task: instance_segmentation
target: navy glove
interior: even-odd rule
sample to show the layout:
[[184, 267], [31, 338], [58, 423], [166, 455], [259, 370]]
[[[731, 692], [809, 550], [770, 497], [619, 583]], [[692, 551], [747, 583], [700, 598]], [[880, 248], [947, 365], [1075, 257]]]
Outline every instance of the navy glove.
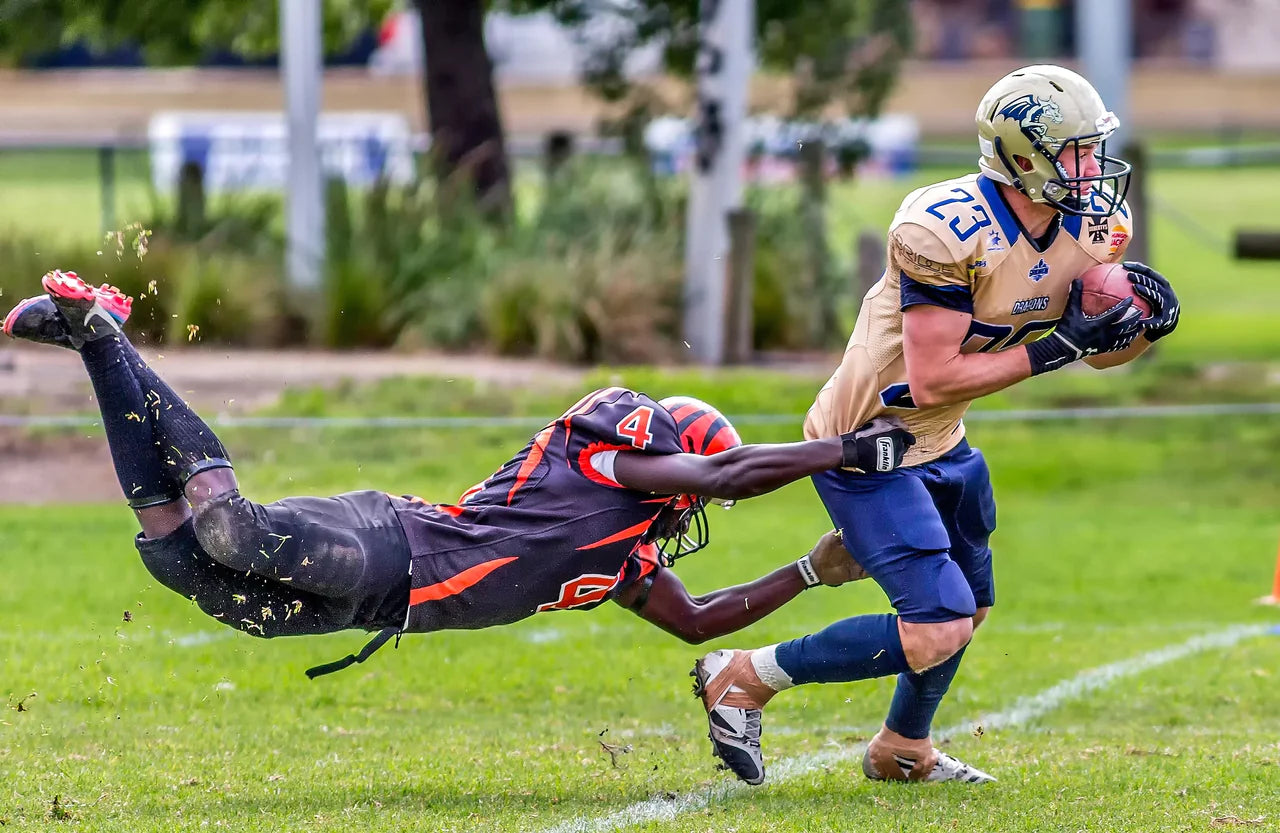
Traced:
[[1142, 321], [1146, 337], [1152, 343], [1173, 332], [1179, 321], [1180, 305], [1177, 297], [1169, 281], [1157, 271], [1139, 262], [1123, 262], [1123, 267], [1129, 272], [1128, 276], [1134, 287], [1134, 292], [1148, 302], [1152, 310], [1152, 316]]
[[1142, 329], [1141, 318], [1131, 310], [1133, 298], [1126, 298], [1109, 309], [1095, 316], [1084, 314], [1082, 307], [1083, 282], [1078, 277], [1072, 283], [1066, 307], [1053, 332], [1041, 339], [1026, 345], [1033, 375], [1057, 369], [1087, 356], [1125, 349], [1130, 345]]

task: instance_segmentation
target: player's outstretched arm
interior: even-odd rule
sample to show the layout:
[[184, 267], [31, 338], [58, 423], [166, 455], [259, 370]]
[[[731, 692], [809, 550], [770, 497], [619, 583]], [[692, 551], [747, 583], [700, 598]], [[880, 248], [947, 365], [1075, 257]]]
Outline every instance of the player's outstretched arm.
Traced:
[[866, 574], [844, 547], [838, 532], [829, 532], [822, 537], [812, 550], [796, 562], [780, 568], [750, 583], [713, 591], [700, 596], [691, 596], [679, 578], [669, 569], [661, 570], [634, 584], [616, 598], [618, 603], [633, 610], [642, 618], [686, 642], [697, 644], [737, 631], [765, 617], [796, 597], [804, 590], [819, 584], [837, 586], [846, 582], [865, 578]]
[[836, 467], [850, 467], [868, 471], [889, 471], [901, 464], [903, 456], [915, 440], [899, 419], [882, 417], [842, 436], [795, 443], [743, 445], [709, 456], [690, 454], [656, 455], [630, 452], [617, 454], [614, 464], [614, 479], [625, 487], [646, 492], [666, 494], [694, 494], [706, 498], [737, 500], [761, 495], [800, 478]]

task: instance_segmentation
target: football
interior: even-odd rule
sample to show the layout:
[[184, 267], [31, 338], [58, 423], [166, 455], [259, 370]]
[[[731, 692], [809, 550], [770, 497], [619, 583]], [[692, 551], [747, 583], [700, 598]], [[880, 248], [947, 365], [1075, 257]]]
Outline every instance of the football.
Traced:
[[[1121, 264], [1098, 264], [1088, 269], [1079, 276], [1083, 282], [1082, 309], [1087, 315], [1099, 315], [1127, 297], [1134, 297], [1133, 309], [1137, 309], [1143, 317], [1151, 315], [1151, 308], [1145, 300], [1133, 293], [1133, 287], [1127, 276], [1127, 272]], [[1087, 357], [1085, 362], [1096, 369], [1104, 369], [1124, 364], [1141, 355], [1151, 343], [1140, 335], [1129, 348], [1124, 350]]]
[[1082, 309], [1087, 315], [1097, 315], [1109, 309], [1127, 297], [1134, 297], [1133, 308], [1138, 309], [1143, 317], [1151, 316], [1151, 308], [1145, 300], [1133, 293], [1133, 287], [1127, 276], [1127, 272], [1121, 264], [1099, 264], [1088, 269], [1079, 276], [1083, 282]]

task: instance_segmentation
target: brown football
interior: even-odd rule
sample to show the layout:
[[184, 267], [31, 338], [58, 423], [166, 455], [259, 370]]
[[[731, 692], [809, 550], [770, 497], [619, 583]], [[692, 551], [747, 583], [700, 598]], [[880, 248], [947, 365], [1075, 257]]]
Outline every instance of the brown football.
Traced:
[[1133, 307], [1139, 310], [1144, 318], [1151, 315], [1151, 309], [1147, 302], [1133, 292], [1133, 286], [1127, 276], [1127, 272], [1121, 264], [1108, 264], [1095, 265], [1079, 275], [1083, 282], [1082, 309], [1087, 315], [1098, 315], [1128, 297], [1134, 297]]
[[[1095, 315], [1102, 313], [1127, 297], [1134, 297], [1133, 308], [1138, 310], [1143, 317], [1151, 315], [1150, 305], [1142, 298], [1134, 294], [1132, 283], [1128, 280], [1127, 271], [1119, 264], [1098, 264], [1082, 273], [1080, 277], [1084, 283], [1082, 295], [1082, 309], [1086, 314]], [[1118, 366], [1134, 359], [1150, 347], [1150, 342], [1140, 335], [1130, 347], [1123, 350], [1086, 357], [1085, 362], [1091, 366], [1100, 369]]]

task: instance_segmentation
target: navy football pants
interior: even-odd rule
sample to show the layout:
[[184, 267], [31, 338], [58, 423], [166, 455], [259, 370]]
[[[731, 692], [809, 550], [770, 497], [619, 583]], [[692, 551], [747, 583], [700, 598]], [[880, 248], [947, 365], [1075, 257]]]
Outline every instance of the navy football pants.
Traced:
[[996, 523], [994, 499], [987, 466], [981, 452], [964, 441], [937, 460], [883, 474], [857, 474], [837, 469], [814, 475], [812, 480], [835, 526], [841, 529], [846, 547], [884, 591], [904, 622], [937, 623], [972, 616], [978, 608], [994, 604], [994, 580], [989, 539]]

